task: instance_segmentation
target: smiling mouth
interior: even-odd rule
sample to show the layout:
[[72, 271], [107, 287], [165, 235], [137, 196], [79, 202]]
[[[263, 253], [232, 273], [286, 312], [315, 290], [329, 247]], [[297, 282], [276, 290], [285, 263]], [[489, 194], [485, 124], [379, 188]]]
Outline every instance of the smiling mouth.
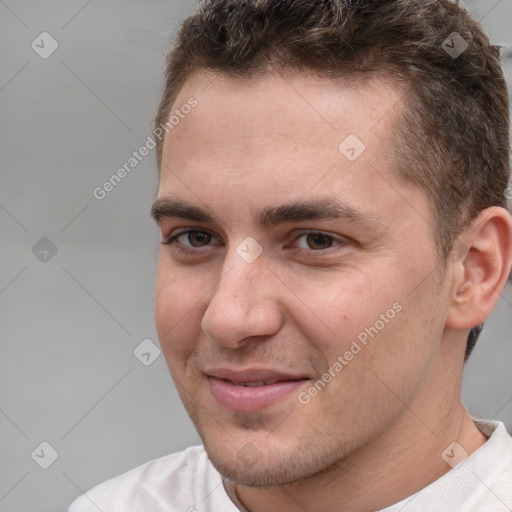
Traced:
[[[274, 384], [278, 382], [283, 382], [286, 380], [273, 379], [269, 379], [262, 381], [256, 381], [242, 382], [236, 383], [227, 379], [222, 379], [231, 384], [236, 386], [251, 387], [257, 387], [269, 385]], [[300, 380], [298, 379], [289, 379], [285, 381], [294, 380]]]
[[209, 386], [210, 392], [215, 401], [224, 408], [234, 412], [245, 412], [261, 410], [269, 407], [285, 400], [298, 391], [309, 379], [305, 378], [281, 377], [269, 378], [262, 380], [233, 380], [209, 375], [207, 378]]

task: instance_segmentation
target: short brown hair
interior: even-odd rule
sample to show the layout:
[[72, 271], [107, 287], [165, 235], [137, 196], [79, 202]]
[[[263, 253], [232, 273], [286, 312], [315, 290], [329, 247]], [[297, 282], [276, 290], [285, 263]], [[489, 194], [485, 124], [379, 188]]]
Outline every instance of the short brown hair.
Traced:
[[[448, 0], [203, 0], [195, 14], [185, 20], [167, 60], [165, 89], [155, 121], [156, 128], [165, 125], [172, 106], [185, 81], [196, 71], [205, 70], [242, 78], [277, 70], [311, 71], [330, 78], [362, 78], [377, 74], [389, 76], [404, 89], [399, 128], [396, 132], [393, 158], [399, 178], [424, 188], [432, 201], [436, 227], [435, 236], [439, 252], [445, 261], [458, 235], [482, 209], [492, 206], [507, 206], [506, 191], [509, 179], [509, 117], [507, 89], [500, 62], [499, 49], [491, 45], [487, 36], [463, 8]], [[478, 325], [469, 335], [466, 353], [467, 360], [481, 329]], [[157, 140], [157, 157], [160, 170], [163, 142]]]

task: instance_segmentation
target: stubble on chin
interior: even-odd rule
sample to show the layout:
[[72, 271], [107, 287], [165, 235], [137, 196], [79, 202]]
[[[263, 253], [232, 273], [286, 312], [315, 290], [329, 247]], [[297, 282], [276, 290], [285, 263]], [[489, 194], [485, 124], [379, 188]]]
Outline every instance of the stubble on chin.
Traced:
[[[264, 488], [292, 486], [316, 475], [320, 475], [328, 481], [337, 479], [344, 470], [344, 459], [351, 449], [343, 443], [330, 450], [315, 443], [311, 444], [306, 441], [298, 439], [293, 440], [292, 431], [287, 438], [292, 443], [280, 442], [272, 442], [272, 432], [255, 437], [250, 436], [235, 443], [235, 437], [231, 438], [234, 443], [229, 443], [229, 437], [223, 439], [206, 435], [200, 434], [210, 461], [221, 475], [237, 485], [259, 488]], [[255, 421], [260, 421], [253, 418], [245, 418], [248, 425]], [[345, 469], [349, 471], [348, 465]]]

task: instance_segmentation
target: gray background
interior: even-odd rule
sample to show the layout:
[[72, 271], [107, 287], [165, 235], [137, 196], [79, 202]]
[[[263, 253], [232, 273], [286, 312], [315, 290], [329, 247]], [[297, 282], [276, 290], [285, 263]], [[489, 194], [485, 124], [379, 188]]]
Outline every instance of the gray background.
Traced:
[[[176, 394], [162, 356], [146, 367], [134, 355], [133, 351], [145, 338], [157, 343], [153, 315], [154, 285], [159, 236], [148, 213], [157, 185], [154, 150], [101, 202], [91, 195], [147, 140], [163, 82], [163, 65], [169, 37], [181, 19], [193, 10], [196, 2], [184, 0], [117, 1], [82, 0], [54, 1], [0, 0], [0, 139], [1, 171], [0, 204], [1, 240], [0, 301], [2, 357], [0, 364], [0, 511], [5, 512], [62, 512], [75, 497], [97, 483], [160, 455], [200, 442]], [[475, 416], [502, 419], [512, 431], [512, 343], [512, 293], [509, 287], [492, 316], [467, 367], [464, 384], [465, 404]], [[496, 44], [511, 44], [512, 1], [466, 2]], [[50, 33], [60, 46], [51, 56], [44, 60], [30, 46], [44, 30]], [[46, 440], [60, 455], [47, 470], [38, 466], [50, 457], [49, 449], [33, 451]], [[58, 250], [53, 256], [48, 242], [38, 242], [46, 236]], [[510, 84], [512, 66], [505, 63]]]

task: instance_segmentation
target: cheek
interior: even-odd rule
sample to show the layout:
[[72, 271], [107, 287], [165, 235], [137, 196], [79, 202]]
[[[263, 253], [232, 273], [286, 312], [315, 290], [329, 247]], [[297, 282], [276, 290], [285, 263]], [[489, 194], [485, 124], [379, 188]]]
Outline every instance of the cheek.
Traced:
[[169, 353], [176, 354], [194, 349], [191, 345], [197, 340], [201, 322], [201, 314], [200, 310], [201, 298], [205, 294], [204, 284], [201, 280], [189, 273], [182, 273], [175, 270], [169, 271], [159, 265], [155, 301], [155, 320], [157, 333], [166, 357]]
[[[392, 323], [396, 322], [400, 306], [394, 306], [400, 293], [390, 289], [390, 285], [379, 282], [375, 275], [368, 268], [364, 271], [345, 272], [335, 277], [329, 276], [324, 282], [310, 281], [307, 286], [297, 280], [293, 288], [306, 306], [295, 310], [294, 321], [301, 326], [304, 335], [319, 351], [323, 353], [329, 364], [349, 349], [354, 340], [364, 341], [372, 335], [384, 333]], [[385, 315], [382, 320], [380, 315]]]

